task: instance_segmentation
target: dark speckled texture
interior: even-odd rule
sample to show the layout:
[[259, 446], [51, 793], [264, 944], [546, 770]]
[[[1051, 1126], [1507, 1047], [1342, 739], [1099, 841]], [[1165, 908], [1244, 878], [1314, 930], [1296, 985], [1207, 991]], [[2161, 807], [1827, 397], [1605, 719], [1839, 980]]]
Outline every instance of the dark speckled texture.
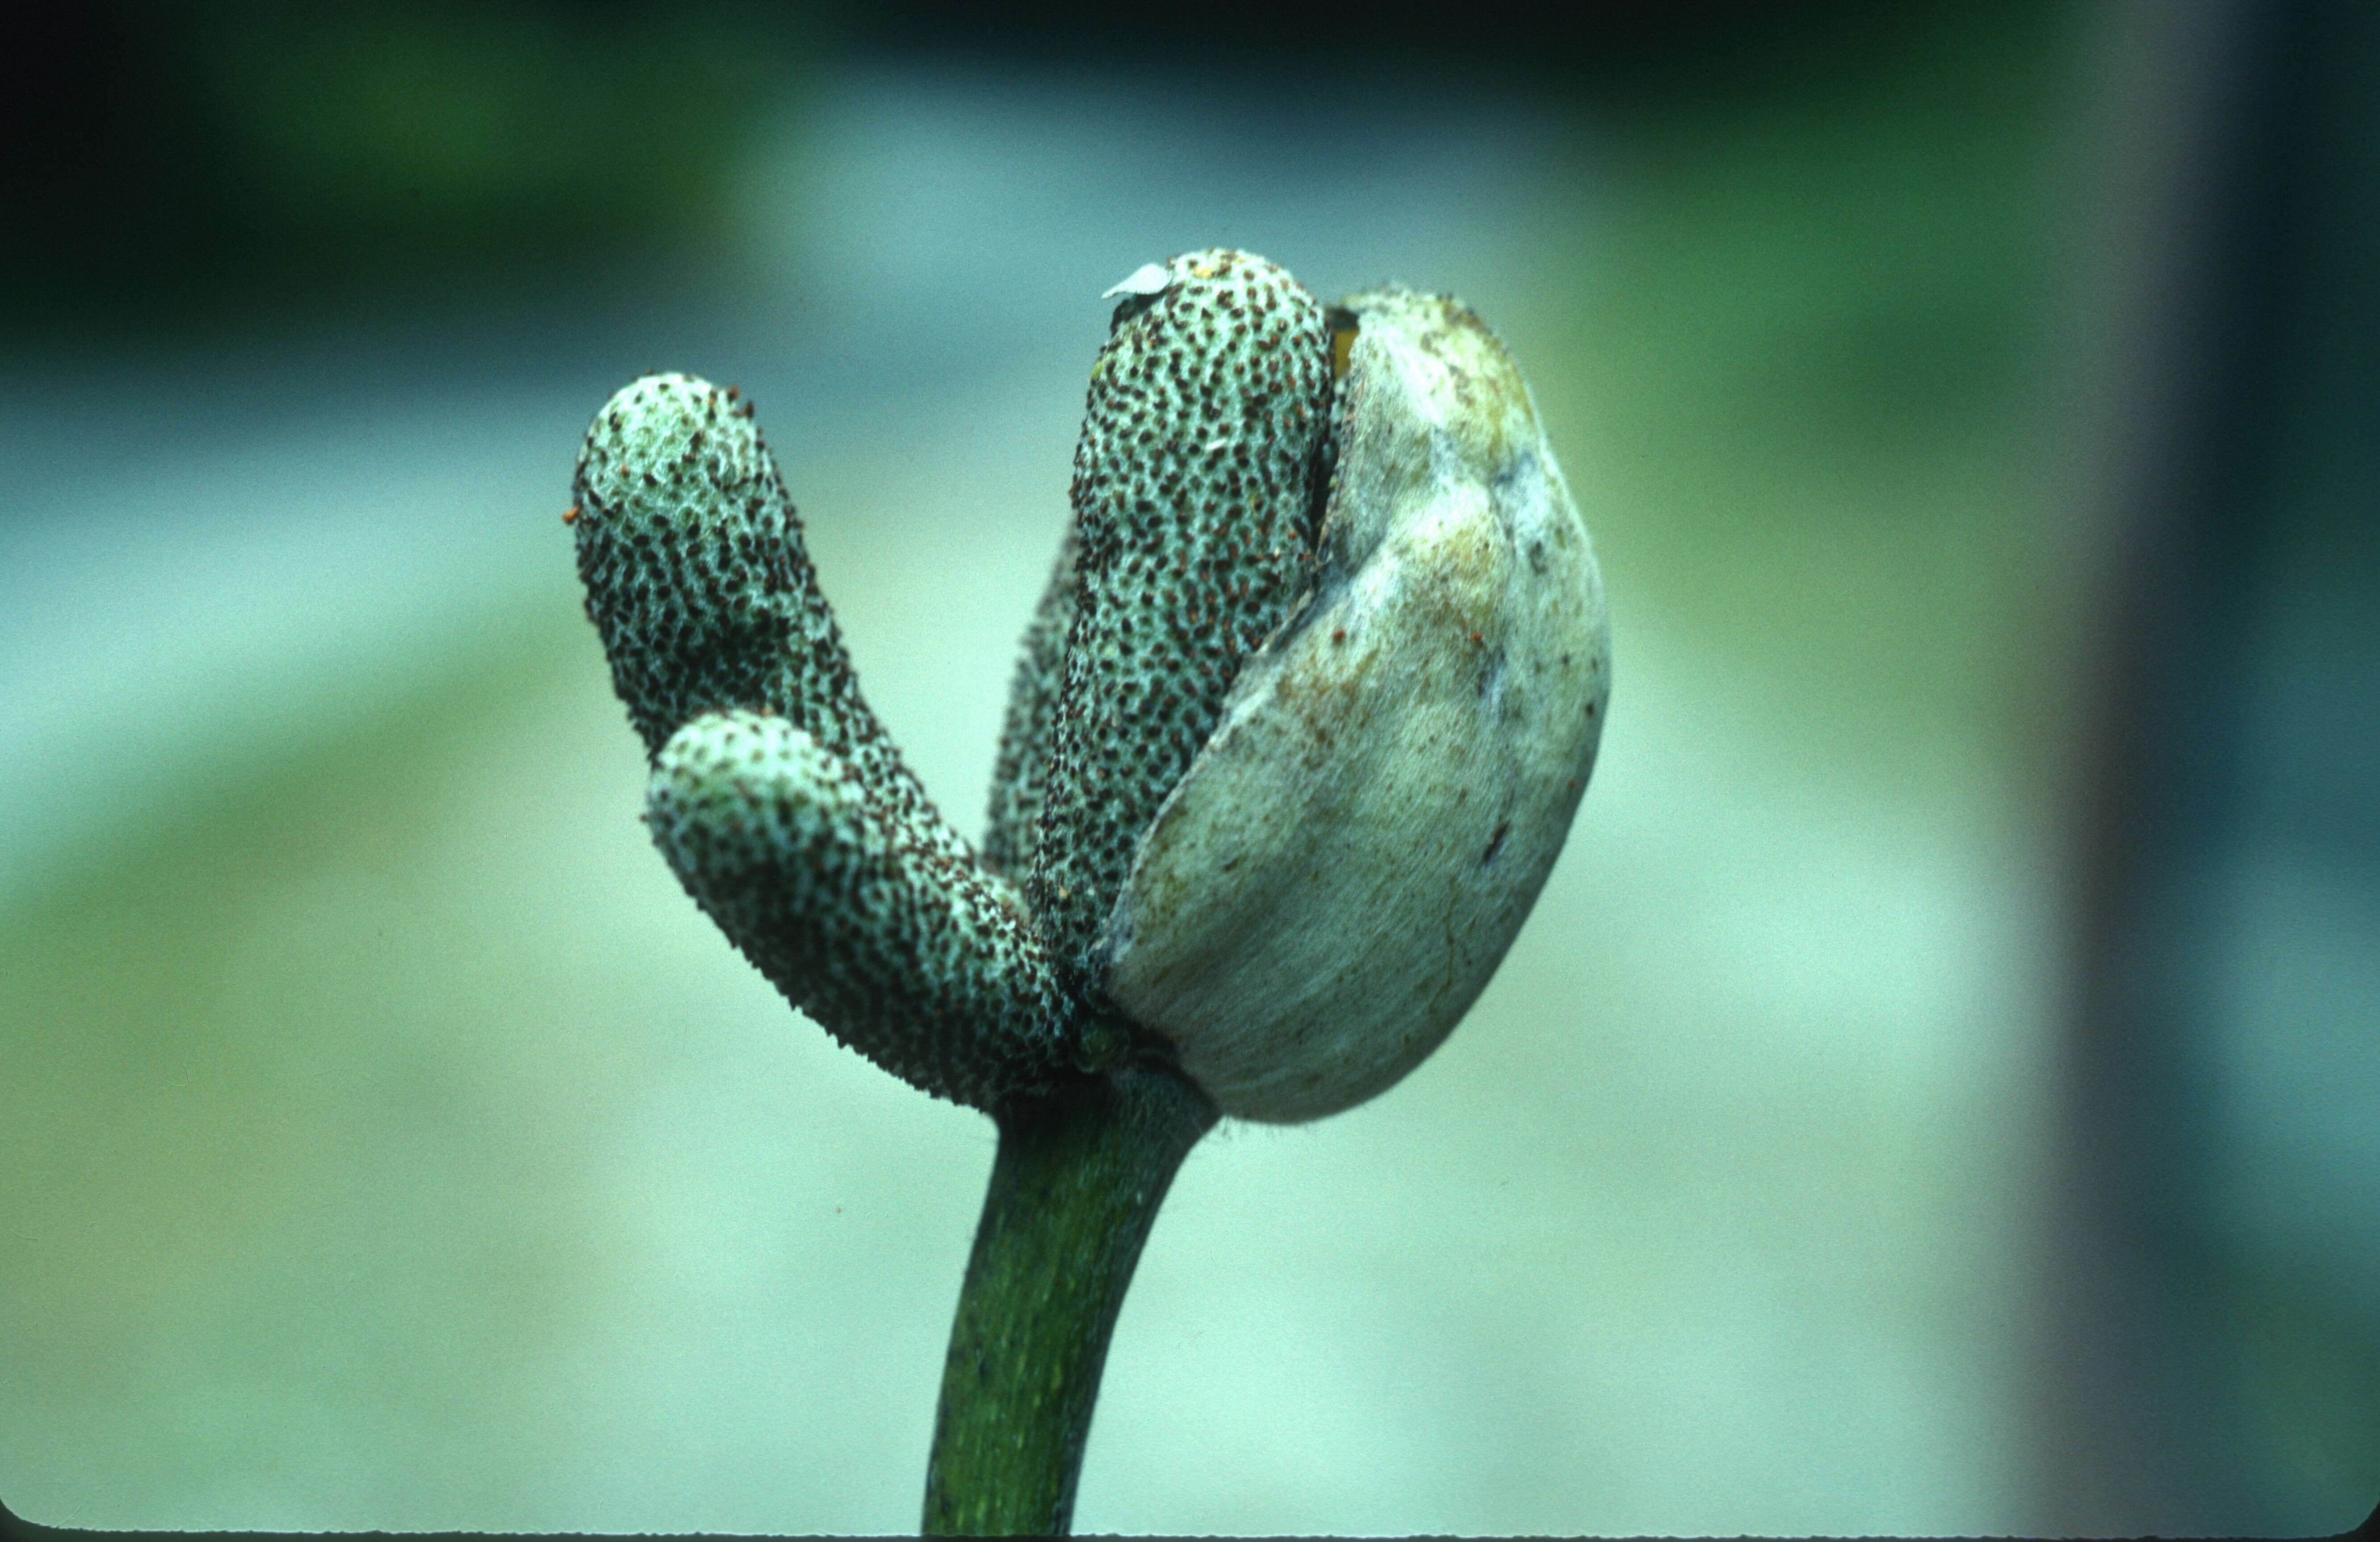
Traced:
[[655, 840], [691, 894], [791, 1002], [885, 1069], [936, 1095], [983, 1107], [1012, 1092], [1042, 1086], [1072, 1051], [1074, 1015], [1053, 989], [1050, 959], [1009, 884], [978, 863], [966, 842], [936, 810], [860, 694], [837, 627], [816, 584], [793, 504], [745, 405], [705, 381], [656, 374], [621, 390], [590, 425], [577, 469], [575, 528], [589, 613], [603, 639], [617, 690], [655, 762], [648, 811]]
[[1053, 1026], [1062, 1019], [1049, 958], [1025, 918], [989, 875], [918, 843], [870, 798], [863, 777], [783, 718], [732, 710], [700, 716], [664, 746], [648, 792], [648, 820], [656, 843], [694, 897], [761, 971], [838, 1039], [916, 1085], [957, 1101], [989, 1108], [1003, 1095], [1048, 1083], [1063, 1048]]
[[1330, 346], [1322, 307], [1282, 269], [1247, 253], [1215, 249], [1173, 258], [1160, 293], [1126, 298], [1093, 371], [1072, 485], [1076, 583], [1026, 892], [1077, 990], [1097, 976], [1101, 935], [1141, 834], [1212, 731], [1241, 662], [1294, 612], [1313, 572], [1315, 491], [1330, 408]]

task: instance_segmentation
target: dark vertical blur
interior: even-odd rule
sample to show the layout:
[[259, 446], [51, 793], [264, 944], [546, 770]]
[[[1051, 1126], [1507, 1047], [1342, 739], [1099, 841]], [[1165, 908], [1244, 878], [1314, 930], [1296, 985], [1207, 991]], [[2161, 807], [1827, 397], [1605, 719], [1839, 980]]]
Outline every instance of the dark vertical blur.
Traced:
[[2135, 196], [2143, 216], [2122, 260], [2144, 285], [2116, 391], [2111, 555], [2085, 754], [2075, 981], [2067, 1039], [2046, 1429], [2045, 1529], [2065, 1534], [2305, 1534], [2352, 1526], [2380, 1494], [2380, 12], [2363, 5], [2144, 6], [2137, 15]]

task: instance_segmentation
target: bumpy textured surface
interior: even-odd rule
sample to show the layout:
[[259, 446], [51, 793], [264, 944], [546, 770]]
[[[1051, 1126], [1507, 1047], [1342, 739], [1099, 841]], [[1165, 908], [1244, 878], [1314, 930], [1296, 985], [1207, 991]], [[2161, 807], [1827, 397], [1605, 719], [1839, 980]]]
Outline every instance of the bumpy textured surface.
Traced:
[[1356, 324], [1334, 408], [1335, 464], [1314, 607], [1245, 663], [1213, 735], [1143, 838], [1111, 928], [1105, 999], [1173, 1044], [1183, 1067], [1227, 1114], [1283, 1123], [1319, 1117], [1370, 1098], [1411, 1071], [1446, 1038], [1492, 976], [1559, 856], [1594, 762], [1609, 688], [1609, 630], [1593, 548], [1514, 361], [1477, 317], [1452, 299], [1390, 288], [1351, 297], [1341, 309]]
[[746, 405], [706, 381], [675, 373], [643, 377], [613, 395], [588, 430], [576, 477], [577, 556], [589, 614], [602, 637], [617, 690], [652, 756], [682, 724], [702, 711], [738, 707], [784, 716], [856, 769], [865, 785], [915, 840], [971, 861], [968, 844], [938, 814], [866, 702], [803, 544], [795, 508]]
[[1031, 870], [1048, 758], [1055, 730], [1063, 672], [1064, 648], [1075, 611], [1077, 539], [1070, 526], [1063, 539], [1050, 577], [1026, 634], [995, 760], [981, 860], [990, 868], [1021, 883]]
[[[615, 686], [655, 763], [653, 833], [691, 893], [787, 998], [885, 1068], [935, 1094], [978, 1105], [1039, 1081], [1079, 1035], [1062, 1002], [1047, 995], [1049, 955], [1024, 922], [1022, 895], [977, 862], [965, 840], [940, 816], [864, 699], [804, 548], [795, 510], [746, 404], [698, 378], [655, 374], [619, 391], [590, 425], [577, 467], [574, 522], [588, 611], [606, 647]], [[729, 737], [756, 759], [739, 781], [721, 782], [719, 758]], [[771, 840], [806, 841], [799, 861]], [[726, 821], [706, 838], [702, 819]]]
[[735, 395], [685, 376], [650, 376], [617, 395], [590, 429], [577, 479], [579, 566], [619, 690], [653, 760], [647, 820], [688, 892], [781, 991], [844, 1042], [926, 1090], [981, 1107], [1124, 1059], [1131, 1026], [1163, 1038], [1215, 1103], [1241, 1118], [1299, 1121], [1353, 1105], [1402, 1077], [1443, 1039], [1492, 974], [1554, 863], [1592, 767], [1609, 687], [1609, 636], [1593, 552], [1515, 365], [1478, 318], [1451, 299], [1383, 289], [1331, 312], [1261, 258], [1219, 249], [1136, 272], [1094, 368], [1072, 491], [1074, 523], [1026, 639], [999, 754], [984, 859], [939, 817], [861, 698], [775, 465]]
[[1143, 285], [1120, 306], [1111, 338], [1095, 363], [1072, 484], [1078, 577], [1027, 890], [1035, 914], [1078, 985], [1095, 981], [1103, 930], [1141, 833], [1208, 736], [1241, 662], [1296, 608], [1313, 570], [1318, 463], [1330, 416], [1330, 344], [1321, 306], [1283, 270], [1246, 253], [1214, 249], [1172, 259], [1161, 288]]
[[1007, 898], [972, 864], [920, 844], [877, 806], [858, 771], [783, 718], [735, 710], [701, 715], [675, 733], [655, 759], [646, 812], [654, 840], [692, 896], [766, 977], [835, 1038], [916, 1085], [957, 1101], [984, 1106], [1020, 1087], [1047, 1082], [1065, 1052], [1051, 1026], [1062, 1019], [1049, 954]]

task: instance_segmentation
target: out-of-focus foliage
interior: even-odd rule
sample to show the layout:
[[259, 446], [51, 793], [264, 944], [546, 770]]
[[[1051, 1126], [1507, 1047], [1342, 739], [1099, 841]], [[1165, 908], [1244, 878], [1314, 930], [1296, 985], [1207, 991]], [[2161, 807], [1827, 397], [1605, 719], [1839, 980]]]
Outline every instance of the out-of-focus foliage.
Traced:
[[2034, 732], [2055, 727], [2058, 709], [2041, 631], [2072, 594], [2038, 581], [2048, 560], [2073, 557], [2082, 535], [2045, 501], [2057, 495], [2054, 418], [2077, 387], [2081, 187], [2073, 168], [2088, 27], [2057, 6], [2014, 6], [1985, 27], [1923, 7], [1894, 16], [1864, 41], [1801, 31], [1764, 48], [1715, 45], [1665, 70], [1600, 81], [1583, 104], [1599, 131], [1607, 224], [1584, 245], [1563, 305], [1530, 321], [1580, 380], [1578, 392], [1549, 396], [1561, 430], [1593, 436], [1607, 458], [1595, 480], [1613, 509], [1604, 543], [1622, 567], [1644, 562], [1661, 588], [1663, 622], [1729, 650], [1749, 686], [1786, 702], [1840, 747], [1838, 775], [2032, 776]]
[[119, 320], [550, 274], [670, 251], [722, 233], [721, 191], [759, 116], [783, 103], [803, 56], [798, 11], [725, 0], [656, 6], [522, 0], [497, 3], [309, 5], [261, 0], [120, 0], [18, 6], [0, 28], [0, 143], [9, 147], [0, 176], [0, 320]]

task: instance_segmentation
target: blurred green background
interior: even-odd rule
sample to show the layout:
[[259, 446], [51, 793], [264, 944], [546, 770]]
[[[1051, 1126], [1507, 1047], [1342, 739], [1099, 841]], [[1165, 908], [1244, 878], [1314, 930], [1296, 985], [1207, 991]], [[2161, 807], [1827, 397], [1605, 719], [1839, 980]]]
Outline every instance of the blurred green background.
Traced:
[[[14, 728], [0, 806], [0, 1495], [29, 1520], [101, 1527], [902, 1532], [915, 1525], [943, 1342], [993, 1145], [989, 1121], [905, 1089], [796, 1019], [682, 896], [638, 825], [643, 764], [578, 603], [564, 508], [578, 432], [612, 388], [654, 366], [737, 381], [759, 405], [868, 694], [945, 809], [975, 830], [1014, 645], [1062, 527], [1071, 443], [1110, 284], [1147, 260], [1212, 243], [1261, 250], [1329, 296], [1392, 276], [1470, 299], [1520, 358], [1598, 545], [1612, 601], [1618, 687], [1595, 783], [1541, 905], [1467, 1025], [1391, 1094], [1309, 1128], [1227, 1127], [1191, 1158], [1159, 1223], [1115, 1340], [1075, 1516], [1084, 1531], [1812, 1534], [2342, 1530], [2380, 1499], [2380, 1222], [2370, 871], [2275, 922], [2319, 958], [2244, 1012], [2180, 1196], [2225, 1195], [2180, 1280], [2228, 1338], [2203, 1382], [2223, 1457], [2146, 1511], [2076, 1476], [2058, 1235], [2075, 868], [2121, 307], [2137, 13], [2066, 6], [1597, 8], [1547, 38], [1491, 7], [1461, 30], [1397, 6], [1362, 27], [1225, 7], [1205, 30], [1084, 12], [519, 4], [30, 8], [15, 23], [7, 236], [0, 240], [0, 698]], [[2276, 1023], [2315, 1059], [2256, 1058]], [[2276, 1094], [2271, 1066], [2332, 1068]]]

